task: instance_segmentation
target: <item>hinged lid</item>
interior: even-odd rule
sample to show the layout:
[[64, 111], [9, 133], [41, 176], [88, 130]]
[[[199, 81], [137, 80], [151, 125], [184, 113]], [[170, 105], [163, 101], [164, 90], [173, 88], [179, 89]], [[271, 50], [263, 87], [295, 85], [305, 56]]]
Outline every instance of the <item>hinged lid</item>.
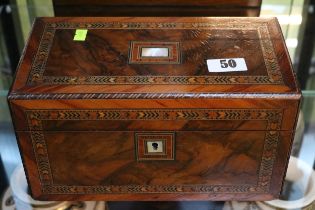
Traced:
[[208, 97], [274, 97], [298, 97], [299, 93], [280, 28], [275, 18], [40, 18], [35, 21], [31, 35], [21, 60], [9, 99], [35, 98], [145, 98]]

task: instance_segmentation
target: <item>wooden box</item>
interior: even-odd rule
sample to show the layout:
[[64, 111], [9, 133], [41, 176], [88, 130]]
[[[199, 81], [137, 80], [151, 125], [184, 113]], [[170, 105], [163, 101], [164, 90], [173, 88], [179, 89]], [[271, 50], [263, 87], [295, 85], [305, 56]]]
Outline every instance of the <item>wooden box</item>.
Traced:
[[279, 25], [275, 18], [41, 18], [36, 20], [19, 66], [14, 83], [8, 97], [20, 150], [31, 191], [35, 199], [46, 200], [263, 200], [273, 199], [279, 196], [286, 170], [295, 128], [301, 94], [298, 88]]

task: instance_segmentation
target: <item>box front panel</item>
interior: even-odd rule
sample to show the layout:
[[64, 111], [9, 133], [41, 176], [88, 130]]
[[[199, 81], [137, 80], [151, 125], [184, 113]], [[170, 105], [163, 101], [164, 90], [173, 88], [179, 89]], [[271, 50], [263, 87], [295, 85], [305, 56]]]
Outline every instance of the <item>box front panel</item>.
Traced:
[[[47, 148], [47, 155], [51, 161], [50, 165], [51, 173], [51, 184], [64, 186], [68, 185], [79, 186], [108, 186], [113, 185], [121, 187], [121, 191], [128, 193], [127, 185], [169, 185], [168, 187], [175, 185], [209, 185], [244, 186], [256, 186], [259, 178], [258, 173], [267, 133], [262, 131], [256, 133], [243, 131], [235, 132], [178, 132], [174, 133], [175, 144], [166, 145], [168, 142], [162, 142], [161, 152], [150, 152], [151, 145], [162, 140], [160, 135], [168, 132], [154, 132], [145, 134], [152, 137], [151, 141], [138, 142], [133, 132], [121, 132], [55, 132], [43, 133], [42, 139]], [[169, 153], [173, 157], [168, 158], [157, 153]], [[140, 150], [149, 150], [145, 153]]]
[[[22, 152], [28, 156], [24, 157], [27, 165], [37, 165], [36, 173], [32, 172], [30, 179], [38, 179], [39, 183], [32, 182], [32, 192], [38, 198], [73, 199], [81, 195], [86, 195], [98, 199], [121, 200], [135, 194], [134, 199], [148, 200], [153, 199], [170, 199], [180, 192], [182, 199], [215, 199], [229, 195], [233, 198], [248, 199], [250, 194], [255, 195], [261, 198], [271, 194], [274, 165], [279, 161], [277, 154], [278, 146], [280, 142], [288, 144], [290, 140], [289, 132], [279, 131], [282, 119], [282, 111], [275, 109], [266, 110], [234, 109], [145, 109], [133, 110], [123, 109], [115, 110], [111, 109], [89, 110], [53, 110], [28, 110], [24, 112], [29, 124], [29, 131], [19, 132]], [[234, 130], [216, 130], [215, 123], [234, 123]], [[245, 130], [235, 130], [252, 123], [266, 129], [262, 130], [249, 129]], [[284, 156], [279, 158], [283, 165], [286, 160]], [[31, 145], [33, 154], [29, 154]]]

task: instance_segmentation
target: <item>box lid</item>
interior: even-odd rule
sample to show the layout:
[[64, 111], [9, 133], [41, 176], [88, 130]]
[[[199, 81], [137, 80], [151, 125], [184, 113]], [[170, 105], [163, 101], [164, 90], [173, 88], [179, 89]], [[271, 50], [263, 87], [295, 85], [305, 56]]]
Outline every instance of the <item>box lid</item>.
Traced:
[[138, 98], [233, 97], [299, 97], [299, 92], [283, 37], [276, 18], [129, 18], [40, 18], [35, 21], [31, 34], [18, 67], [16, 77], [9, 98], [14, 99], [33, 99], [64, 98], [68, 99], [83, 98]]

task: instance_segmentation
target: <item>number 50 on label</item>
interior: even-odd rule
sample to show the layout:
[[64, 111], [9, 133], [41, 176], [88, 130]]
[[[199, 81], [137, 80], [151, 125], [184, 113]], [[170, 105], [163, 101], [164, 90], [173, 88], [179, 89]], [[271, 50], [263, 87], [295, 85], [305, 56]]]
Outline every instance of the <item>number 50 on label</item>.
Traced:
[[248, 71], [247, 66], [244, 58], [226, 58], [222, 59], [208, 59], [207, 62], [208, 71], [211, 72], [229, 72], [244, 71]]

